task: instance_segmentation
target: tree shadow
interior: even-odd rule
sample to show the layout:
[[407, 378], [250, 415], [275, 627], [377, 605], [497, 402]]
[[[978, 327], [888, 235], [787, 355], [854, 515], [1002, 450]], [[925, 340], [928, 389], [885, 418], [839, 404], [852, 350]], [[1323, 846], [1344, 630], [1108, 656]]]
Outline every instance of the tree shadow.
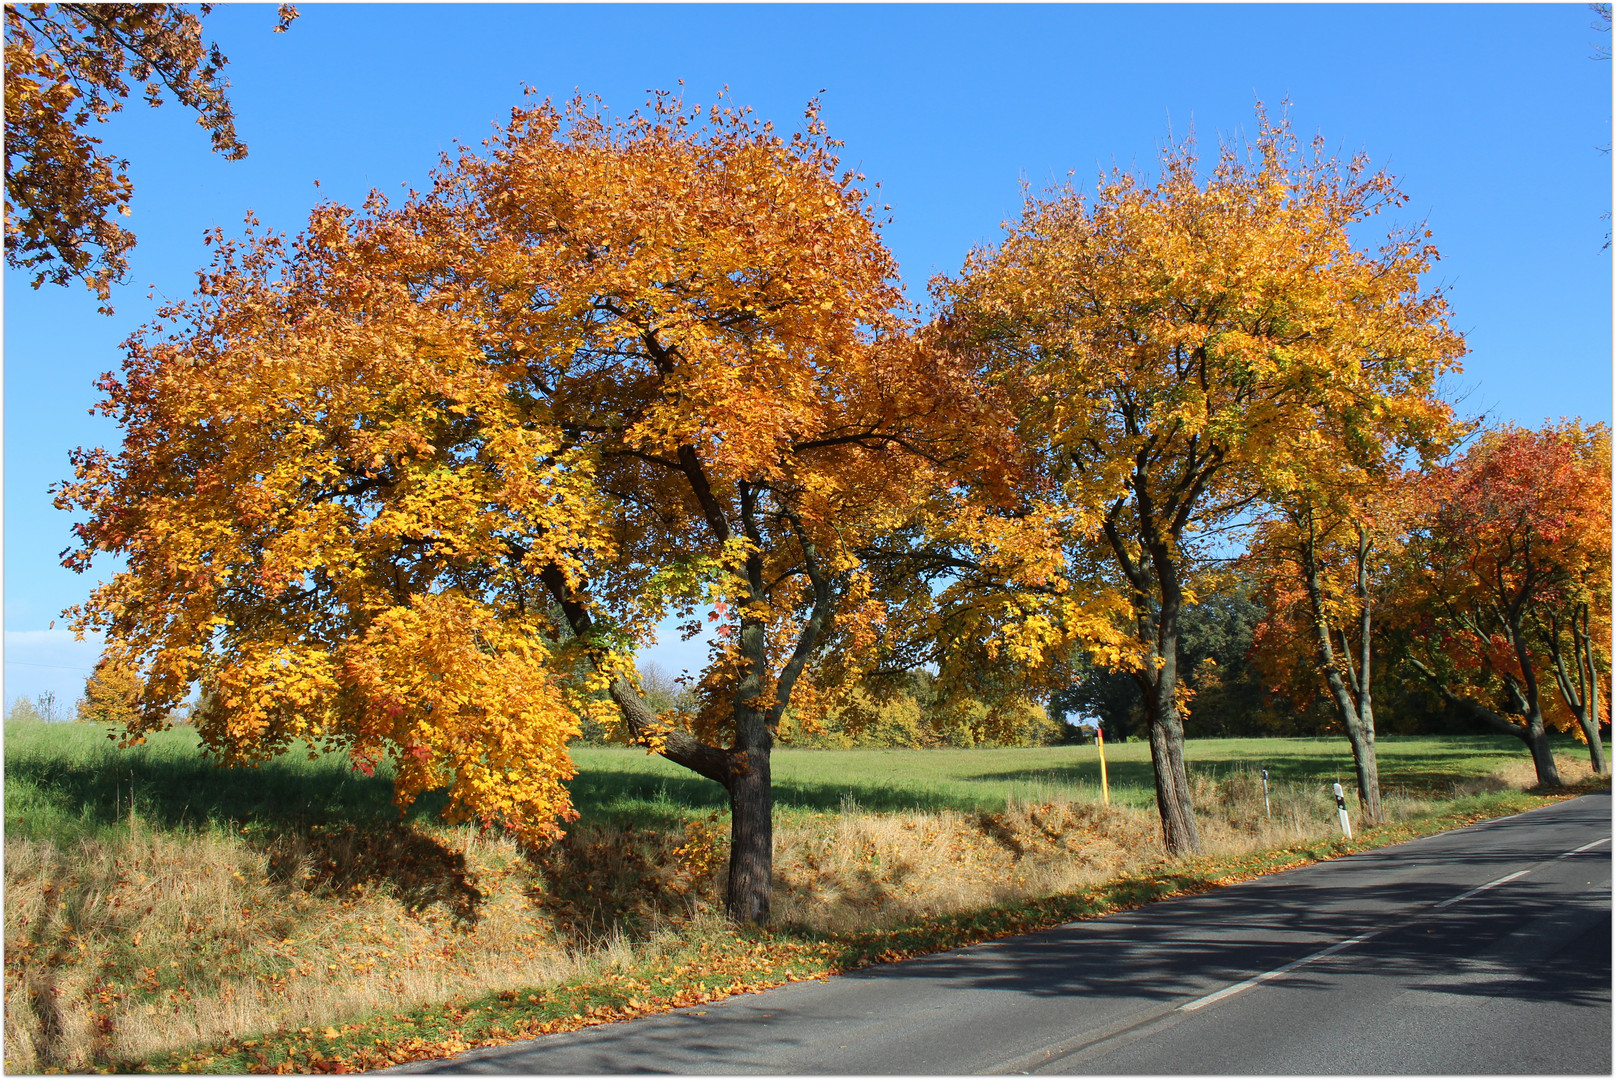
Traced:
[[[728, 810], [728, 795], [720, 785], [697, 775], [665, 776], [632, 770], [592, 769], [577, 775], [569, 785], [575, 807], [583, 818], [675, 824], [689, 818], [689, 811]], [[815, 782], [776, 778], [772, 786], [775, 809], [785, 811], [836, 812], [855, 804], [859, 810], [875, 812], [933, 811], [943, 810], [974, 811], [987, 806], [1002, 807], [1002, 796], [982, 797], [930, 787], [914, 787], [873, 782]]]
[[76, 755], [32, 752], [6, 756], [7, 788], [27, 793], [28, 809], [8, 815], [7, 831], [50, 839], [60, 845], [128, 829], [132, 819], [161, 830], [216, 829], [235, 835], [266, 856], [271, 880], [287, 888], [328, 895], [349, 896], [369, 887], [386, 886], [413, 912], [441, 903], [459, 924], [475, 923], [483, 898], [463, 854], [422, 830], [422, 823], [436, 818], [445, 800], [441, 793], [428, 793], [401, 815], [393, 803], [391, 779], [382, 770], [370, 777], [354, 775], [335, 754], [311, 761], [294, 751], [255, 767], [221, 767], [191, 751], [160, 744]]
[[541, 878], [526, 890], [529, 901], [546, 912], [559, 933], [580, 947], [596, 946], [620, 931], [632, 932], [690, 911], [701, 901], [704, 890], [713, 884], [712, 875], [702, 873], [714, 859], [691, 858], [683, 846], [692, 842], [683, 828], [684, 821], [657, 823], [579, 821], [568, 828], [561, 837], [542, 848], [527, 851], [527, 856]]
[[353, 896], [379, 884], [390, 889], [408, 911], [419, 912], [438, 903], [448, 910], [456, 926], [476, 925], [484, 897], [467, 865], [464, 854], [423, 833], [412, 823], [397, 821], [382, 822], [293, 825], [275, 835], [265, 847], [271, 880], [316, 894], [337, 897]]

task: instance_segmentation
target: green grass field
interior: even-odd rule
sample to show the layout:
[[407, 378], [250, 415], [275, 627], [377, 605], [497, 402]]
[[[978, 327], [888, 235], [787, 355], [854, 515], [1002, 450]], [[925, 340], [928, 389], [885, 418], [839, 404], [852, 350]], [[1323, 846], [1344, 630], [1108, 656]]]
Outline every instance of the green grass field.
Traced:
[[[65, 843], [124, 827], [132, 798], [138, 818], [161, 827], [217, 827], [250, 834], [287, 825], [394, 820], [390, 772], [383, 766], [374, 777], [359, 776], [337, 753], [314, 758], [296, 750], [255, 769], [220, 769], [199, 754], [196, 733], [183, 728], [151, 736], [146, 745], [120, 750], [97, 725], [9, 723], [5, 727], [5, 833]], [[780, 815], [833, 811], [855, 806], [869, 812], [1002, 809], [1008, 801], [1099, 800], [1099, 750], [1092, 745], [1039, 748], [803, 750], [782, 747], [773, 756], [774, 791]], [[632, 818], [647, 826], [663, 825], [727, 806], [722, 789], [672, 763], [634, 748], [575, 746], [578, 773], [570, 788], [583, 820]], [[1524, 760], [1523, 745], [1507, 736], [1389, 737], [1377, 742], [1383, 789], [1419, 797], [1447, 796], [1454, 786]], [[1275, 782], [1353, 785], [1351, 753], [1344, 739], [1191, 739], [1185, 746], [1190, 771], [1216, 779], [1237, 770], [1267, 769]], [[1111, 798], [1120, 803], [1148, 808], [1154, 799], [1148, 743], [1136, 740], [1106, 747]], [[431, 821], [443, 800], [428, 795], [411, 808], [408, 819]], [[1557, 752], [1582, 757], [1582, 747], [1565, 737], [1556, 741]]]
[[[1093, 745], [1020, 748], [954, 749], [776, 750], [771, 760], [776, 804], [781, 813], [832, 811], [850, 802], [868, 811], [1003, 809], [1007, 800], [1042, 801], [1052, 798], [1097, 802], [1101, 787], [1099, 749]], [[579, 773], [571, 788], [581, 813], [665, 813], [687, 807], [707, 808], [724, 805], [723, 791], [672, 763], [626, 747], [579, 747], [575, 752]], [[1452, 785], [1485, 776], [1526, 756], [1521, 743], [1507, 736], [1393, 737], [1377, 741], [1382, 788], [1418, 796], [1451, 795]], [[1349, 788], [1355, 780], [1350, 748], [1344, 739], [1192, 739], [1185, 744], [1189, 770], [1216, 779], [1237, 770], [1268, 770], [1273, 781], [1301, 784], [1341, 782]], [[1148, 742], [1136, 740], [1105, 747], [1112, 800], [1141, 807], [1154, 805], [1154, 787]], [[1554, 746], [1563, 755], [1582, 750], [1568, 737]]]

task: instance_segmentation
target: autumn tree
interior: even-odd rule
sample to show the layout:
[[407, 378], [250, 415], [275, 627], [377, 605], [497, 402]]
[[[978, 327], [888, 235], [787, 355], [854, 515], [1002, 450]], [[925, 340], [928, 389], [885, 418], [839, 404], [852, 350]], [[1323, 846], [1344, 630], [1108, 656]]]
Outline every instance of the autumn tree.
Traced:
[[1339, 469], [1327, 477], [1335, 484], [1293, 488], [1270, 495], [1270, 512], [1259, 525], [1246, 558], [1263, 572], [1267, 613], [1253, 648], [1260, 665], [1275, 683], [1296, 686], [1306, 679], [1322, 681], [1352, 749], [1362, 811], [1368, 823], [1382, 821], [1375, 739], [1373, 677], [1377, 667], [1375, 611], [1406, 533], [1406, 499], [1414, 481], [1402, 476], [1393, 456], [1379, 462], [1395, 474], [1375, 484], [1368, 473], [1358, 473], [1350, 484]]
[[1092, 200], [1066, 188], [1032, 199], [1001, 245], [972, 253], [960, 277], [935, 286], [951, 348], [974, 358], [990, 381], [1013, 401], [1020, 438], [1042, 454], [1041, 479], [1054, 503], [1098, 518], [1098, 529], [1065, 532], [1071, 567], [1093, 562], [1125, 591], [1135, 679], [1143, 697], [1166, 847], [1173, 853], [1198, 851], [1200, 846], [1183, 762], [1179, 643], [1182, 612], [1194, 600], [1197, 574], [1224, 527], [1246, 512], [1277, 477], [1313, 456], [1297, 449], [1334, 431], [1350, 438], [1371, 415], [1425, 402], [1435, 375], [1455, 364], [1463, 345], [1446, 324], [1443, 296], [1421, 290], [1420, 278], [1437, 254], [1419, 232], [1394, 232], [1377, 253], [1359, 250], [1352, 235], [1368, 217], [1405, 201], [1392, 178], [1359, 157], [1344, 163], [1324, 154], [1320, 140], [1302, 152], [1284, 120], [1272, 123], [1259, 108], [1257, 138], [1247, 146], [1225, 143], [1210, 177], [1199, 177], [1193, 142], [1166, 149], [1156, 183], [1122, 171], [1103, 178]]
[[[196, 720], [204, 741], [228, 761], [260, 760], [299, 738], [346, 747], [363, 769], [385, 754], [398, 763], [398, 800], [447, 784], [451, 809], [542, 841], [569, 812], [567, 744], [583, 715], [614, 720], [624, 734], [725, 787], [733, 810], [727, 909], [738, 920], [768, 918], [772, 860], [770, 752], [786, 708], [812, 716], [827, 648], [856, 655], [884, 617], [857, 553], [879, 530], [915, 526], [931, 495], [998, 468], [976, 433], [988, 409], [970, 376], [917, 350], [900, 318], [894, 267], [856, 174], [842, 170], [816, 113], [788, 140], [740, 109], [690, 110], [662, 95], [645, 111], [614, 123], [591, 102], [521, 108], [483, 150], [446, 159], [431, 190], [394, 209], [375, 196], [362, 214], [324, 205], [295, 243], [260, 234], [225, 242], [196, 295], [130, 341], [123, 377], [103, 383], [126, 438], [121, 452], [82, 451], [58, 501], [88, 514], [68, 563], [81, 568], [98, 549], [124, 554], [129, 567], [95, 592], [79, 620], [144, 677], [140, 734], [198, 680], [218, 704]], [[709, 608], [719, 632], [694, 708], [653, 714], [635, 688], [632, 650], [669, 611], [694, 620]]]
[[85, 683], [84, 695], [76, 702], [75, 719], [80, 722], [126, 725], [137, 718], [141, 685], [138, 676], [123, 665], [103, 657], [97, 664]]
[[[143, 98], [155, 108], [169, 96], [197, 113], [198, 123], [210, 132], [213, 150], [232, 160], [246, 156], [247, 148], [238, 137], [222, 71], [228, 62], [216, 43], [206, 42], [202, 22], [212, 7], [204, 3], [194, 12], [170, 4], [27, 4], [5, 6], [6, 259], [9, 266], [35, 271], [33, 286], [82, 278], [105, 302], [112, 284], [127, 272], [126, 253], [136, 238], [114, 218], [128, 215], [132, 189], [125, 162], [101, 151], [101, 140], [87, 133], [89, 122], [103, 123], [122, 109], [134, 83], [144, 83]], [[293, 6], [281, 4], [276, 32], [284, 31], [297, 14]]]
[[[1605, 425], [1566, 421], [1534, 431], [1508, 425], [1486, 433], [1455, 463], [1429, 473], [1418, 496], [1424, 511], [1402, 589], [1408, 609], [1404, 617], [1409, 662], [1445, 700], [1481, 725], [1519, 737], [1530, 750], [1540, 784], [1558, 785], [1559, 776], [1547, 738], [1548, 729], [1573, 730], [1587, 742], [1595, 770], [1605, 770], [1599, 725], [1608, 718], [1611, 518], [1610, 435]], [[1543, 683], [1552, 677], [1561, 697]]]

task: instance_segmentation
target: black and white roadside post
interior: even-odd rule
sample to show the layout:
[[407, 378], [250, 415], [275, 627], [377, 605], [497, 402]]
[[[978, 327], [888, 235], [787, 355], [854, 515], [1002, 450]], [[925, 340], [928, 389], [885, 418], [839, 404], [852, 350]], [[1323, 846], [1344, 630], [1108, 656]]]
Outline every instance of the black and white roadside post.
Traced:
[[1338, 809], [1339, 818], [1342, 830], [1347, 839], [1352, 839], [1352, 833], [1344, 796], [1342, 785], [1337, 781], [1333, 787]]
[[1264, 795], [1265, 817], [1271, 817], [1271, 813], [1269, 797], [1268, 770], [1264, 769], [1260, 771]]

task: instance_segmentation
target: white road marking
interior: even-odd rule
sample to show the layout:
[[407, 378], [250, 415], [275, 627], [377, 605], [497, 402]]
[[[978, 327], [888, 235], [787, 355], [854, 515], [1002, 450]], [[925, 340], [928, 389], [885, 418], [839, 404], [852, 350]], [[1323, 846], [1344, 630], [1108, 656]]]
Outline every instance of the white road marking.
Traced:
[[1302, 966], [1378, 936], [1385, 930], [1378, 930], [1356, 936], [1282, 966], [1216, 992], [1194, 1000], [1179, 1007], [1177, 1011], [1194, 1011], [1266, 981], [1287, 973]]
[[1431, 910], [1439, 910], [1500, 885], [1523, 876], [1533, 868], [1529, 868], [1501, 877], [1434, 905]]
[[[1397, 927], [1389, 927], [1361, 934], [1254, 977], [1191, 1001], [1178, 1007], [1177, 1011], [1195, 1011], [1308, 964], [1373, 938]], [[1434, 905], [1430, 910], [1441, 910], [1490, 889], [1526, 875], [1535, 867], [1528, 868], [1498, 878]], [[1610, 838], [1604, 837], [1554, 857], [1553, 861], [1571, 856], [1608, 842]]]

